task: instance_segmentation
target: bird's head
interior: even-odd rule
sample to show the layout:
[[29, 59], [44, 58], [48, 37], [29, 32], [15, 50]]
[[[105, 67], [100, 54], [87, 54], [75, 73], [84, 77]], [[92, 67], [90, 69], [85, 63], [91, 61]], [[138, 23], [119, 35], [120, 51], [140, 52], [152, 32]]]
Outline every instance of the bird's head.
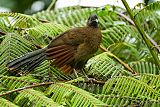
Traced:
[[91, 27], [97, 28], [98, 26], [98, 16], [96, 14], [92, 14], [88, 19], [87, 24], [90, 28]]

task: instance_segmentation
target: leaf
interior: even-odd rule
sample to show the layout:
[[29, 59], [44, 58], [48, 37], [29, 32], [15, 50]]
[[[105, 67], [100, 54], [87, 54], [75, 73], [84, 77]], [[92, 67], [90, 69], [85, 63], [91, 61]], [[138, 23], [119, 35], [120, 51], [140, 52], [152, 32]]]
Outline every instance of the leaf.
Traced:
[[124, 70], [123, 66], [118, 64], [116, 63], [118, 62], [116, 62], [107, 55], [108, 54], [104, 52], [104, 53], [98, 55], [90, 59], [87, 64], [86, 67], [87, 68], [89, 69], [88, 75], [93, 75], [94, 77], [106, 80], [112, 77], [120, 75], [131, 75], [128, 71]]
[[122, 107], [127, 106], [143, 106], [145, 105], [150, 107], [154, 107], [159, 105], [160, 103], [160, 101], [156, 100], [150, 100], [152, 99], [145, 100], [138, 98], [126, 96], [114, 95], [105, 95], [101, 94], [103, 95], [96, 95], [94, 96], [105, 103], [107, 104], [105, 105], [112, 106], [124, 106]]
[[12, 90], [26, 86], [34, 84], [38, 82], [40, 80], [34, 79], [34, 78], [30, 76], [18, 77], [10, 76], [6, 76], [0, 75], [0, 83], [4, 85], [2, 86], [5, 86], [8, 90]]
[[35, 44], [44, 45], [44, 46], [49, 44], [50, 40], [48, 40], [49, 37], [54, 38], [60, 34], [60, 33], [64, 32], [69, 29], [68, 27], [63, 25], [52, 23], [45, 23], [38, 25], [34, 27], [27, 29], [25, 31], [29, 36], [33, 42]]
[[5, 99], [0, 97], [0, 103], [1, 107], [18, 107], [18, 106], [11, 102]]
[[33, 49], [32, 43], [31, 43], [19, 35], [20, 34], [14, 33], [10, 33], [6, 35], [5, 34], [5, 39], [3, 41], [0, 45], [0, 57], [1, 55], [0, 60], [0, 74], [6, 73], [6, 67], [7, 63], [15, 58], [16, 58], [21, 55], [27, 53]]
[[56, 103], [52, 100], [48, 98], [42, 93], [38, 91], [36, 91], [32, 89], [28, 89], [23, 91], [14, 99], [14, 100], [13, 102], [18, 105], [22, 107], [23, 106], [27, 106], [42, 107], [42, 106], [49, 107], [64, 107], [60, 105], [61, 104]]
[[31, 16], [23, 14], [17, 13], [2, 12], [0, 13], [0, 17], [6, 17], [6, 21], [5, 21], [8, 26], [16, 28], [16, 27], [21, 28], [28, 28], [34, 26], [38, 24], [40, 24], [40, 22], [35, 18]]
[[150, 86], [152, 88], [156, 90], [160, 93], [160, 83], [159, 85], [160, 81], [160, 75], [148, 74], [142, 74], [140, 78], [140, 80], [144, 82]]
[[138, 98], [158, 100], [160, 99], [160, 93], [149, 86], [145, 83], [144, 83], [139, 80], [135, 79], [131, 77], [114, 77], [116, 78], [112, 78], [108, 80], [105, 84], [103, 88], [102, 94], [107, 95], [113, 95], [128, 96]]
[[90, 106], [91, 107], [104, 106], [104, 103], [103, 103], [99, 100], [94, 97], [88, 92], [81, 89], [72, 85], [63, 83], [59, 83], [51, 85], [50, 86], [46, 91], [47, 92], [45, 92], [47, 96], [51, 97], [51, 99], [54, 99], [52, 100], [58, 103], [62, 103], [66, 105], [77, 107], [86, 107]]
[[129, 64], [136, 72], [141, 74], [145, 73], [156, 74], [160, 74], [160, 69], [157, 68], [159, 67], [155, 66], [157, 65], [150, 62], [144, 61], [139, 61], [137, 62], [133, 62]]

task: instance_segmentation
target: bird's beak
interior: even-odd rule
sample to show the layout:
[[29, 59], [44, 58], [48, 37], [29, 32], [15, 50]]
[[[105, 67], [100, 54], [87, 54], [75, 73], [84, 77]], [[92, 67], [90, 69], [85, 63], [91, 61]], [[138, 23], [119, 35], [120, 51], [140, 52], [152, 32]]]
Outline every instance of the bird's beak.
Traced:
[[98, 19], [97, 19], [93, 20], [93, 21], [98, 23]]

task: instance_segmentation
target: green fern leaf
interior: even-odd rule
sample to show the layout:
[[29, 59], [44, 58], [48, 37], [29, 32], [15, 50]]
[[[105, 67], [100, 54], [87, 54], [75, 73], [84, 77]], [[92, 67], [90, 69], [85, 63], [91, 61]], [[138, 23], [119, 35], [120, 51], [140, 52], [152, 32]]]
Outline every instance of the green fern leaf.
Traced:
[[16, 27], [21, 28], [27, 28], [32, 27], [38, 24], [40, 24], [40, 22], [35, 18], [31, 16], [18, 13], [8, 13], [2, 12], [1, 14], [0, 12], [0, 17], [6, 17], [7, 26], [8, 25], [11, 27], [18, 28]]
[[104, 103], [103, 103], [99, 100], [93, 97], [90, 93], [79, 88], [69, 84], [59, 83], [55, 84], [54, 84], [49, 87], [46, 91], [46, 95], [52, 98], [55, 102], [60, 103], [62, 103], [69, 106], [78, 107], [86, 107], [90, 106], [91, 107], [104, 106]]
[[160, 98], [160, 94], [155, 90], [149, 86], [145, 83], [143, 83], [139, 80], [133, 79], [135, 78], [127, 77], [118, 77], [116, 78], [112, 78], [107, 81], [103, 88], [102, 94], [109, 95], [113, 95], [128, 96], [132, 97], [146, 99], [144, 98], [148, 99], [159, 100]]
[[39, 80], [32, 78], [34, 77], [29, 76], [21, 77], [7, 76], [0, 75], [0, 83], [4, 85], [2, 86], [4, 86], [9, 90], [11, 90], [19, 88], [30, 85], [34, 84], [38, 82], [39, 82]]
[[0, 103], [1, 107], [18, 107], [18, 106], [11, 102], [5, 99], [0, 97]]
[[156, 100], [150, 100], [152, 99], [145, 100], [138, 98], [126, 96], [112, 95], [95, 95], [95, 97], [104, 102], [105, 103], [107, 104], [105, 105], [112, 106], [117, 106], [115, 107], [120, 106], [124, 106], [122, 107], [129, 106], [137, 106], [142, 107], [140, 106], [148, 107], [146, 106], [151, 107], [158, 107], [158, 106], [160, 103], [160, 101]]
[[139, 62], [133, 62], [129, 64], [136, 72], [141, 74], [145, 73], [156, 74], [160, 74], [160, 71], [156, 65], [150, 62], [144, 61], [146, 62], [142, 61], [137, 61]]
[[125, 69], [121, 66], [123, 65], [119, 65], [104, 52], [104, 53], [98, 55], [92, 58], [88, 61], [87, 66], [86, 64], [87, 69], [89, 69], [88, 75], [93, 75], [94, 77], [106, 80], [112, 77], [120, 75], [131, 75], [128, 71], [124, 70]]
[[18, 105], [22, 107], [23, 106], [27, 106], [42, 107], [42, 106], [49, 107], [64, 107], [62, 106], [61, 105], [56, 103], [51, 99], [47, 98], [44, 94], [38, 91], [36, 91], [32, 89], [28, 89], [23, 91], [14, 99], [14, 100], [13, 102]]
[[6, 73], [6, 66], [8, 62], [21, 55], [25, 53], [27, 53], [33, 49], [32, 43], [31, 43], [25, 39], [20, 36], [19, 34], [15, 33], [12, 33], [5, 35], [5, 39], [3, 41], [0, 46], [0, 69], [1, 67], [0, 72], [0, 74]]

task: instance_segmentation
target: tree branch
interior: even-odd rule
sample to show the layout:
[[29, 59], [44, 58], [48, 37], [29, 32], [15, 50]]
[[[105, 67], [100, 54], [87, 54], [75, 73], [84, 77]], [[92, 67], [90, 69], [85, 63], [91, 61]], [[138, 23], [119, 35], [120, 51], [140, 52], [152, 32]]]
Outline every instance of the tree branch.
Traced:
[[105, 48], [101, 46], [100, 45], [100, 49], [105, 52], [107, 52], [108, 55], [112, 57], [125, 67], [127, 70], [133, 74], [137, 74], [136, 73], [132, 68], [127, 65], [129, 64], [127, 64], [120, 59], [109, 51]]

